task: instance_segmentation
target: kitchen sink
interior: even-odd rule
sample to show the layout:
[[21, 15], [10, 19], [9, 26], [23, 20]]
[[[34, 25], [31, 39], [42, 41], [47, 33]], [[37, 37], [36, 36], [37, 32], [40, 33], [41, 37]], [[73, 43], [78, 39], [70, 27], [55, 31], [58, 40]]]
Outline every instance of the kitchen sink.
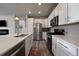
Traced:
[[29, 35], [27, 34], [20, 34], [22, 35], [13, 36], [16, 37], [23, 37]]

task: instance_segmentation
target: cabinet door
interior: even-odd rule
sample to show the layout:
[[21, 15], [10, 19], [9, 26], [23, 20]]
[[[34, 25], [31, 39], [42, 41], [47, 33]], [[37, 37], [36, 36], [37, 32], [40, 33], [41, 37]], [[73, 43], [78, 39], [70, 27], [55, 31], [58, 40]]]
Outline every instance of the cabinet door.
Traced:
[[30, 54], [29, 53], [31, 49], [33, 41], [33, 36], [31, 34], [27, 39], [26, 37], [25, 44], [25, 54], [26, 56]]
[[67, 3], [62, 3], [58, 4], [59, 6], [59, 25], [66, 24], [67, 22]]
[[79, 3], [69, 3], [68, 6], [68, 19], [69, 17], [68, 22], [68, 23], [79, 22]]
[[55, 10], [53, 10], [49, 16], [47, 21], [48, 27], [52, 27], [50, 25], [51, 18], [52, 20], [55, 16]]
[[53, 35], [52, 38], [52, 51], [55, 56], [56, 44], [56, 39]]
[[59, 10], [58, 12], [59, 8], [59, 6], [58, 4], [54, 10], [54, 15], [57, 16], [59, 15]]
[[62, 45], [59, 43], [57, 43], [56, 50], [56, 56], [73, 56], [68, 52], [67, 52], [63, 45]]
[[78, 49], [78, 57], [79, 55], [79, 47]]
[[57, 39], [56, 50], [55, 49], [56, 53], [55, 55], [58, 56], [77, 56], [78, 50], [77, 52], [77, 47], [74, 45], [65, 41], [61, 39], [59, 39], [58, 41]]

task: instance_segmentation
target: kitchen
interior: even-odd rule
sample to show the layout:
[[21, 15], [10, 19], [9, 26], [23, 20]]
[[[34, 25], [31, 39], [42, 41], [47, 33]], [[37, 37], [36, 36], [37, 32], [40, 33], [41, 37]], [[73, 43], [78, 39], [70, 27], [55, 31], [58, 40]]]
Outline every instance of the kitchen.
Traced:
[[[79, 54], [79, 39], [78, 41], [79, 37], [78, 35], [79, 33], [79, 19], [78, 21], [79, 15], [79, 3], [3, 3], [1, 4], [0, 2], [0, 56], [78, 56]], [[38, 49], [38, 48], [40, 49], [45, 48], [42, 50], [46, 49], [46, 51], [44, 51], [44, 55], [40, 55], [38, 51], [38, 54], [32, 55], [33, 54], [37, 51], [35, 50], [31, 55], [32, 48], [33, 46]], [[42, 25], [39, 25], [40, 24]]]

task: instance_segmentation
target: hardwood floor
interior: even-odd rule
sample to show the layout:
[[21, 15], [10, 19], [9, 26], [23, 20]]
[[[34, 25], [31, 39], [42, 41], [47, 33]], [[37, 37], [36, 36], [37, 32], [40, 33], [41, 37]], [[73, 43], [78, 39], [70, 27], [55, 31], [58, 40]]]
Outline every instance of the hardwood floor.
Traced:
[[45, 41], [33, 41], [33, 45], [31, 50], [29, 56], [51, 56], [51, 54], [47, 48], [46, 43]]

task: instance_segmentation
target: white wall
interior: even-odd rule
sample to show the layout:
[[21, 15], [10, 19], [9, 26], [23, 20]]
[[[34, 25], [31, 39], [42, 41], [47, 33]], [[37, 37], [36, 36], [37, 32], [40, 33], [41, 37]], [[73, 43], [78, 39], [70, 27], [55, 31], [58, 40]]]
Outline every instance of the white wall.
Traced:
[[27, 21], [27, 33], [29, 34], [33, 34], [33, 18], [28, 18]]
[[[49, 19], [45, 18], [41, 18], [43, 19], [34, 19], [34, 23], [41, 23], [43, 28], [44, 26], [45, 28], [48, 27], [48, 21], [47, 20]], [[42, 32], [42, 39], [43, 39], [47, 40], [46, 39], [47, 35], [46, 37], [46, 32]]]
[[47, 18], [44, 18], [40, 19], [34, 19], [34, 23], [41, 23], [42, 25], [42, 27], [47, 27]]
[[[0, 20], [6, 20], [7, 22], [7, 27], [2, 27], [5, 28], [9, 29], [9, 35], [14, 35], [15, 33], [15, 27], [14, 23], [15, 25], [14, 20], [15, 19], [14, 16], [0, 16]], [[3, 28], [1, 27], [0, 27], [1, 29]]]

